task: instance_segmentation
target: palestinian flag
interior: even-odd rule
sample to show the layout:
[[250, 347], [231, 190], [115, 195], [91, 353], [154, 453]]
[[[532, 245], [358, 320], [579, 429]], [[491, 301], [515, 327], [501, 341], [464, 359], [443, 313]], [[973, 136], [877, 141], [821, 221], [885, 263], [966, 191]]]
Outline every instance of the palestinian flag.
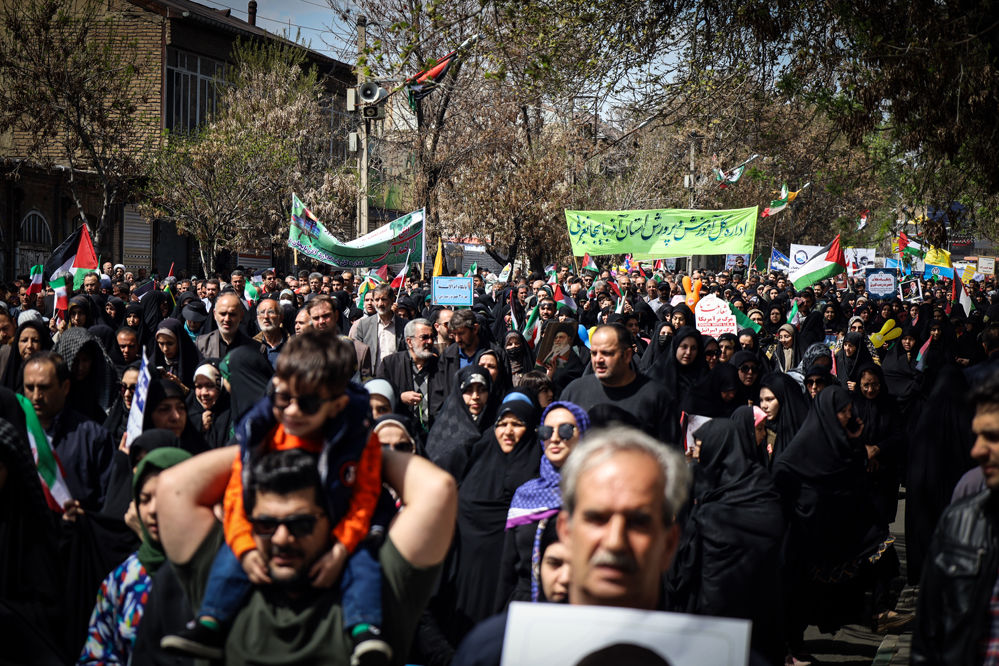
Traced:
[[747, 316], [745, 313], [730, 302], [729, 305], [730, 312], [736, 317], [736, 322], [740, 330], [748, 328], [758, 333], [762, 330], [761, 326]]
[[140, 301], [148, 294], [155, 290], [155, 281], [151, 279], [147, 279], [146, 281], [137, 286], [134, 292], [133, 292]]
[[65, 481], [61, 463], [41, 425], [31, 402], [24, 395], [16, 394], [17, 399], [24, 414], [29, 441], [46, 501], [51, 510], [61, 513], [65, 504], [73, 499]]
[[865, 210], [861, 212], [860, 216], [856, 230], [858, 232], [865, 228], [868, 222], [869, 210]]
[[658, 259], [654, 261], [654, 266], [653, 270], [657, 272], [665, 269], [664, 265], [664, 261], [662, 259]]
[[925, 370], [925, 356], [932, 341], [932, 337], [928, 337], [917, 353], [917, 358], [916, 369], [920, 371]]
[[248, 309], [252, 307], [257, 302], [260, 300], [260, 290], [251, 281], [245, 282], [243, 299]]
[[407, 92], [411, 108], [415, 111], [417, 102], [430, 94], [445, 77], [457, 58], [458, 49], [449, 53], [439, 60], [431, 67], [418, 73], [406, 81]]
[[799, 316], [799, 304], [796, 298], [792, 307], [789, 311], [786, 316], [786, 321], [796, 327], [798, 326], [799, 322], [798, 320]]
[[728, 171], [724, 171], [718, 168], [713, 169], [715, 176], [720, 188], [726, 188], [737, 183], [742, 177], [749, 162], [753, 161], [759, 156], [755, 154], [744, 162]]
[[540, 303], [534, 307], [525, 324], [523, 334], [531, 348], [535, 349], [541, 340], [542, 330], [542, 323], [540, 317]]
[[49, 282], [49, 287], [53, 289], [55, 293], [54, 310], [66, 312], [68, 309], [69, 300], [67, 286], [67, 274], [62, 275]]
[[833, 241], [810, 256], [806, 262], [800, 266], [792, 267], [789, 277], [795, 288], [800, 290], [823, 279], [837, 275], [846, 271], [846, 259], [840, 243], [840, 236], [838, 233]]
[[390, 283], [390, 287], [396, 291], [396, 293], [404, 287], [405, 279], [409, 269], [409, 263], [412, 250], [411, 247], [407, 253], [405, 264], [403, 268]]
[[388, 277], [388, 265], [383, 265], [375, 271], [375, 275], [381, 282], [387, 281]]
[[557, 308], [571, 311], [574, 315], [577, 311], [577, 304], [572, 298], [563, 292], [560, 285], [556, 285], [553, 297], [557, 304]]
[[977, 309], [974, 302], [970, 297], [963, 283], [962, 278], [955, 273], [952, 283], [951, 305], [960, 304], [963, 308], [966, 316], [970, 315], [971, 312]]
[[43, 291], [44, 282], [43, 277], [44, 269], [44, 265], [36, 265], [31, 267], [30, 272], [30, 282], [26, 294], [29, 296], [33, 294], [37, 294]]
[[75, 231], [61, 244], [54, 250], [52, 255], [44, 266], [43, 274], [48, 276], [50, 280], [64, 273], [72, 273], [74, 289], [79, 290], [82, 285], [84, 277], [90, 272], [98, 270], [98, 263], [87, 224], [82, 224], [80, 228]]
[[592, 257], [587, 253], [585, 253], [582, 260], [581, 266], [581, 270], [585, 270], [590, 271], [595, 273], [599, 273], [599, 269], [596, 264]]
[[903, 231], [899, 236], [895, 244], [897, 249], [897, 253], [901, 256], [906, 254], [920, 258], [926, 257], [926, 249], [919, 243], [908, 238], [908, 237]]

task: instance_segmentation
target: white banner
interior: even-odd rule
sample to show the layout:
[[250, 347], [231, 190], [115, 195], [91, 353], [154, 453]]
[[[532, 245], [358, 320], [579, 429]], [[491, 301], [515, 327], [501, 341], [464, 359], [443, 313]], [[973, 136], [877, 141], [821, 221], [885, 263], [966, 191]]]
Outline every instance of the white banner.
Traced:
[[144, 413], [144, 409], [151, 380], [151, 375], [147, 364], [148, 360], [144, 354], [142, 359], [136, 388], [133, 394], [132, 402], [128, 416], [126, 430], [127, 437], [125, 451], [127, 452], [135, 439], [142, 434]]
[[814, 245], [791, 244], [789, 258], [791, 267], [800, 266], [804, 265], [811, 256], [816, 252], [820, 250], [824, 246]]

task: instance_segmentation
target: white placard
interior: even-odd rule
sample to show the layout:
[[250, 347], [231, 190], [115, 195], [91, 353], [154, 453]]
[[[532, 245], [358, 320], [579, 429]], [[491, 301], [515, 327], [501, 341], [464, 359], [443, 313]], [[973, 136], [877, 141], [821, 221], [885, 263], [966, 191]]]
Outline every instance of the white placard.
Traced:
[[[744, 666], [748, 663], [751, 623], [747, 620], [741, 620], [673, 613], [606, 607], [515, 602], [510, 605], [503, 647], [501, 666], [546, 666], [579, 664], [589, 657], [588, 663], [613, 664], [622, 663], [611, 654], [615, 647], [630, 646], [648, 651], [647, 656], [636, 661], [653, 666], [666, 663], [672, 666]], [[606, 658], [597, 658], [594, 654], [603, 651]]]
[[727, 302], [713, 294], [709, 294], [698, 301], [695, 308], [695, 324], [698, 331], [703, 335], [717, 337], [724, 333], [738, 334], [738, 327], [735, 315], [731, 311]]
[[995, 275], [995, 258], [991, 257], [979, 257], [978, 264], [978, 271], [984, 275]]

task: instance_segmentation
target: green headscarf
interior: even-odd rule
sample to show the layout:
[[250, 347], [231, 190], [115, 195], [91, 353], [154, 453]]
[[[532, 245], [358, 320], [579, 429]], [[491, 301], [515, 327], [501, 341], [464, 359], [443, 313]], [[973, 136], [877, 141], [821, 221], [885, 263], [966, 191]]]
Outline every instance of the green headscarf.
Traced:
[[[149, 452], [139, 463], [133, 476], [133, 499], [138, 509], [141, 486], [152, 471], [160, 472], [184, 461], [191, 457], [190, 453], [182, 449], [174, 447], [162, 447]], [[141, 520], [140, 514], [140, 525], [142, 533], [142, 542], [137, 553], [138, 559], [149, 575], [154, 574], [165, 560], [165, 554], [160, 543], [154, 541]]]

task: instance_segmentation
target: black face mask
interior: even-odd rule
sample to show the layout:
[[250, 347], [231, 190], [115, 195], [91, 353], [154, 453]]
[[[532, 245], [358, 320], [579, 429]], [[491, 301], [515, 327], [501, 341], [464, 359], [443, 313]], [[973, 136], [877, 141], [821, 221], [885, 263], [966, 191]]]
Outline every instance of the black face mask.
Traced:
[[671, 335], [665, 334], [661, 334], [658, 336], [658, 340], [660, 348], [664, 348], [667, 344], [668, 345], [672, 337]]

